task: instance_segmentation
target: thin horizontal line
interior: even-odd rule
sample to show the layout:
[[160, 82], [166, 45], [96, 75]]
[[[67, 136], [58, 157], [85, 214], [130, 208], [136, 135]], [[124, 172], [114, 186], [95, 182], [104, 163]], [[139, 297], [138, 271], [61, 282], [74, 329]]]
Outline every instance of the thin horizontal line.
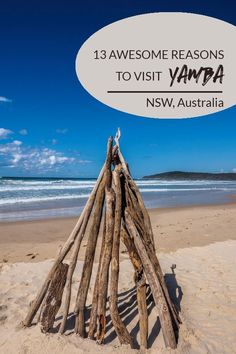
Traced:
[[132, 93], [165, 93], [174, 93], [172, 94], [181, 93], [185, 94], [188, 93], [208, 93], [206, 94], [213, 93], [223, 93], [223, 91], [124, 91], [110, 90], [106, 92], [109, 93], [115, 94]]

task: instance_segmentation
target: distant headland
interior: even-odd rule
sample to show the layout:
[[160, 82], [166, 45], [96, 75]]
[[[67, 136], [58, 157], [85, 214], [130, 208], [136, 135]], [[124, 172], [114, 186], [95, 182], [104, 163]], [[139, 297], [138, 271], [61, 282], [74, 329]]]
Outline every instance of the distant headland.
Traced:
[[168, 172], [161, 173], [145, 176], [142, 178], [146, 179], [150, 179], [169, 180], [214, 180], [235, 181], [236, 179], [236, 173], [216, 173], [196, 172], [191, 172], [175, 171], [172, 171]]

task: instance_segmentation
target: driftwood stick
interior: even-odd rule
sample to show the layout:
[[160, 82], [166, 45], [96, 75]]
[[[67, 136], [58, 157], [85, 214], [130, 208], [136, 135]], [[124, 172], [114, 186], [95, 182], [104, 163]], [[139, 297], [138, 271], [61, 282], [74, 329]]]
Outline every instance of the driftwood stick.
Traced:
[[[121, 134], [119, 128], [115, 138], [116, 146], [118, 147], [117, 152], [120, 162], [121, 162], [124, 173], [126, 179], [126, 183], [131, 191], [129, 196], [135, 195], [138, 203], [135, 206], [133, 216], [137, 224], [137, 216], [140, 215], [138, 211], [139, 207], [143, 215], [144, 223], [144, 228], [142, 234], [143, 238], [144, 236], [145, 245], [154, 265], [156, 274], [158, 277], [172, 316], [174, 320], [177, 327], [178, 328], [181, 321], [180, 317], [177, 312], [175, 307], [171, 300], [167, 289], [162, 271], [158, 260], [156, 256], [155, 249], [154, 237], [152, 229], [149, 215], [146, 209], [139, 190], [132, 178], [119, 146], [119, 141]], [[136, 198], [131, 198], [133, 204]]]
[[169, 294], [165, 281], [160, 264], [156, 255], [156, 254], [152, 248], [150, 247], [151, 248], [147, 248], [147, 251], [154, 267], [154, 268], [164, 294], [166, 300], [173, 319], [175, 323], [177, 328], [179, 328], [179, 324], [183, 323], [182, 322], [180, 317], [175, 307], [170, 298]]
[[[47, 298], [46, 294], [41, 304], [36, 317], [36, 323], [37, 323], [41, 322], [42, 314], [45, 304]], [[61, 244], [58, 248], [57, 255], [57, 257], [60, 253], [62, 248]], [[55, 274], [54, 275], [55, 277]]]
[[[104, 248], [103, 253], [101, 257], [100, 267], [97, 277], [97, 300], [96, 323], [91, 326], [91, 331], [97, 329], [96, 337], [97, 343], [102, 344], [105, 336], [106, 318], [106, 311], [107, 293], [108, 287], [109, 267], [111, 258], [112, 244], [112, 240], [114, 224], [114, 209], [115, 197], [113, 189], [111, 187], [112, 182], [112, 178], [111, 165], [107, 167], [106, 183], [105, 198], [106, 204], [104, 222], [105, 237], [104, 242]], [[112, 155], [113, 157], [114, 149], [113, 149]], [[112, 156], [111, 161], [112, 162]]]
[[139, 231], [144, 243], [149, 256], [151, 259], [155, 269], [155, 271], [160, 283], [173, 318], [178, 329], [181, 320], [177, 312], [175, 307], [170, 298], [168, 291], [160, 265], [156, 255], [155, 248], [153, 247], [153, 243], [150, 237], [150, 233], [146, 228], [144, 223], [142, 222], [142, 218], [139, 213], [142, 213], [142, 210], [138, 211], [140, 208], [140, 204], [136, 202], [135, 194], [136, 196], [136, 191], [132, 190], [129, 183], [131, 179], [127, 180], [127, 175], [126, 177], [125, 190], [126, 202], [127, 206], [128, 206], [134, 222]]
[[145, 226], [148, 231], [149, 234], [155, 250], [154, 238], [152, 229], [149, 215], [146, 209], [140, 192], [132, 178], [131, 175], [124, 158], [120, 150], [119, 141], [121, 134], [119, 127], [117, 133], [115, 137], [115, 142], [118, 149], [117, 153], [126, 177], [130, 184], [132, 189], [135, 191], [137, 198], [139, 204], [143, 214]]
[[125, 223], [123, 226], [122, 224], [121, 234], [121, 238], [123, 242], [126, 247], [130, 257], [131, 262], [135, 271], [136, 272], [141, 275], [143, 270], [143, 266], [141, 260], [139, 256], [133, 240], [128, 233], [125, 227]]
[[94, 205], [93, 220], [89, 234], [88, 239], [85, 256], [85, 259], [79, 288], [74, 311], [76, 315], [76, 319], [75, 332], [84, 338], [85, 334], [84, 317], [84, 313], [86, 302], [87, 295], [91, 277], [94, 258], [97, 241], [97, 239], [99, 232], [103, 206], [104, 199], [105, 183], [105, 177], [101, 183], [97, 193], [96, 198]]
[[[82, 240], [83, 236], [84, 236], [89, 219], [90, 214], [88, 217], [84, 218], [83, 223], [76, 239], [74, 245], [73, 251], [69, 268], [67, 275], [65, 290], [65, 297], [63, 307], [63, 316], [59, 331], [60, 334], [64, 333], [70, 304], [71, 294], [72, 279], [75, 268], [77, 261], [78, 255]], [[102, 181], [98, 189], [94, 205], [94, 223], [91, 229], [91, 235], [93, 232], [94, 247], [96, 247], [96, 235], [98, 235], [99, 230], [100, 216], [102, 213], [102, 209], [104, 189], [104, 182]], [[88, 242], [87, 250], [92, 241]], [[100, 214], [98, 213], [100, 208]], [[102, 178], [105, 179], [105, 176]], [[93, 252], [93, 249], [90, 251]]]
[[[125, 204], [127, 208], [131, 211], [132, 211], [132, 216], [136, 224], [142, 231], [142, 233], [147, 233], [144, 222], [144, 218], [142, 212], [138, 203], [135, 195], [128, 184], [126, 178], [125, 181]], [[149, 238], [148, 238], [149, 240], [151, 239]]]
[[98, 297], [98, 293], [99, 277], [101, 266], [102, 261], [104, 256], [105, 243], [106, 227], [106, 219], [104, 215], [104, 219], [103, 236], [102, 241], [98, 268], [95, 282], [93, 294], [91, 309], [90, 317], [89, 321], [89, 325], [88, 338], [93, 339], [96, 331], [97, 319], [97, 315]]
[[108, 285], [109, 267], [111, 259], [112, 247], [112, 241], [114, 226], [114, 216], [115, 200], [115, 196], [114, 192], [112, 188], [106, 188], [106, 207], [105, 220], [106, 224], [105, 229], [106, 231], [105, 236], [105, 240], [104, 251], [99, 274], [98, 287], [98, 293], [97, 316], [97, 328], [96, 339], [99, 344], [103, 343], [105, 335], [106, 319], [106, 309], [107, 295]]
[[101, 188], [97, 192], [95, 201], [94, 206], [93, 221], [88, 239], [87, 247], [85, 256], [85, 260], [83, 268], [82, 275], [79, 288], [74, 311], [76, 315], [75, 332], [76, 333], [83, 337], [85, 336], [85, 327], [84, 314], [87, 296], [91, 276], [94, 257], [97, 241], [99, 231], [101, 222], [103, 205], [104, 201], [105, 193], [105, 187], [112, 182], [110, 182], [111, 176], [112, 146], [113, 138], [111, 136], [108, 141], [107, 148], [107, 155], [105, 165], [105, 173], [104, 177], [101, 182]]
[[[165, 281], [160, 264], [156, 255], [156, 253], [153, 248], [147, 233], [140, 226], [134, 218], [134, 223], [140, 234], [141, 235], [143, 236], [142, 239], [149, 257], [151, 260], [154, 267], [155, 272], [163, 291], [166, 300], [173, 319], [175, 323], [177, 328], [179, 328], [179, 324], [181, 323], [181, 320], [174, 305], [171, 300], [169, 294]], [[131, 213], [133, 215], [132, 210]]]
[[122, 198], [120, 180], [120, 166], [118, 165], [115, 169], [113, 174], [116, 198], [115, 211], [115, 216], [114, 229], [112, 251], [111, 269], [110, 284], [110, 294], [109, 303], [110, 311], [112, 322], [114, 326], [118, 337], [121, 344], [130, 344], [132, 348], [132, 339], [126, 327], [122, 321], [119, 314], [117, 302], [118, 302], [118, 291], [119, 269], [119, 260], [120, 238], [121, 225], [122, 207]]
[[[150, 237], [150, 233], [149, 231], [151, 228], [147, 230], [146, 225], [142, 225], [142, 222], [140, 222], [140, 218], [136, 217], [138, 216], [138, 206], [136, 203], [134, 210], [132, 210], [132, 216], [134, 221], [140, 232], [140, 235], [142, 235], [142, 238], [149, 256], [152, 261], [157, 276], [160, 283], [166, 299], [172, 318], [174, 321], [177, 328], [178, 328], [180, 323], [181, 323], [181, 320], [175, 307], [170, 298], [168, 290], [166, 286], [165, 280], [163, 275], [162, 270], [156, 255], [153, 239], [153, 235], [151, 232], [152, 238]], [[133, 193], [129, 193], [130, 197]], [[148, 217], [148, 225], [150, 221]]]
[[93, 294], [91, 309], [89, 323], [88, 338], [90, 339], [94, 339], [94, 336], [96, 331], [97, 313], [98, 295], [98, 287], [99, 273], [97, 273], [97, 274], [94, 287]]
[[48, 332], [53, 326], [54, 321], [57, 313], [61, 305], [61, 301], [66, 280], [66, 276], [68, 271], [68, 264], [60, 263], [55, 272], [52, 280], [49, 287], [47, 295], [46, 294], [44, 305], [42, 309], [41, 320], [41, 328], [42, 332]]
[[121, 234], [121, 238], [127, 249], [135, 272], [134, 275], [134, 279], [136, 287], [137, 295], [137, 299], [139, 315], [140, 333], [140, 344], [141, 348], [147, 348], [148, 330], [148, 314], [147, 310], [146, 291], [146, 281], [141, 260], [139, 256], [133, 241], [130, 236], [127, 232], [124, 227], [122, 227]]
[[146, 289], [146, 280], [144, 275], [143, 273], [141, 278], [137, 277], [137, 273], [136, 272], [135, 280], [137, 291], [137, 300], [139, 316], [140, 330], [140, 343], [141, 349], [143, 348], [147, 349], [148, 331], [148, 314], [147, 310]]
[[150, 239], [143, 228], [142, 227], [138, 222], [134, 215], [134, 211], [130, 211], [131, 214], [135, 225], [139, 232], [142, 236], [142, 240], [144, 244], [149, 257], [151, 260], [157, 277], [159, 281], [163, 291], [170, 310], [171, 311], [171, 315], [175, 323], [177, 328], [179, 328], [179, 324], [181, 323], [181, 320], [174, 305], [171, 300], [169, 294], [165, 281], [161, 268], [160, 264], [158, 260], [155, 252], [150, 241]]
[[23, 321], [23, 326], [30, 326], [39, 308], [48, 289], [50, 282], [57, 267], [63, 260], [66, 256], [70, 250], [73, 244], [83, 222], [84, 218], [90, 215], [93, 206], [97, 191], [103, 177], [107, 164], [105, 163], [99, 175], [95, 185], [79, 218], [77, 222], [68, 239], [64, 245], [60, 253], [57, 257], [43, 284], [40, 289], [35, 299], [30, 308], [26, 317]]
[[132, 220], [132, 218], [127, 209], [125, 212], [125, 220], [127, 228], [130, 234], [134, 240], [135, 245], [141, 258], [145, 273], [149, 283], [156, 306], [158, 310], [161, 325], [165, 344], [167, 348], [168, 347], [175, 349], [177, 346], [171, 318], [168, 306], [163, 292], [158, 279], [156, 275], [154, 267], [149, 257], [140, 235], [135, 225]]
[[147, 232], [150, 238], [154, 250], [155, 252], [155, 247], [153, 231], [152, 230], [150, 218], [148, 213], [146, 209], [140, 192], [138, 188], [132, 178], [131, 175], [126, 172], [125, 171], [125, 176], [129, 185], [136, 197], [138, 205], [139, 205], [140, 211], [141, 212], [143, 216], [143, 220], [146, 232]]
[[[41, 304], [36, 317], [36, 321], [34, 322], [38, 323], [41, 322], [42, 316], [42, 314], [44, 307], [47, 297], [46, 294]], [[50, 288], [50, 285], [49, 286]]]

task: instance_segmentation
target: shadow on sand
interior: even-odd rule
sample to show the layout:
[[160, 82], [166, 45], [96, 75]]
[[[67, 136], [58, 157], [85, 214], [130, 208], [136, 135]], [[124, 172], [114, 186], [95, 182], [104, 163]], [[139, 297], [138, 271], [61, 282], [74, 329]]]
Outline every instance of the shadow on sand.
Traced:
[[[133, 339], [134, 348], [139, 350], [138, 335], [140, 330], [139, 326], [137, 300], [135, 287], [123, 292], [118, 294], [118, 305], [119, 313], [123, 322], [127, 326], [133, 321], [136, 323], [130, 332]], [[171, 267], [172, 272], [165, 274], [164, 278], [167, 286], [170, 297], [175, 306], [178, 313], [182, 312], [181, 311], [181, 302], [183, 295], [183, 293], [180, 285], [178, 284], [174, 270], [174, 266]], [[117, 336], [112, 323], [109, 313], [106, 318], [106, 333], [107, 333], [104, 344], [111, 343]], [[161, 329], [159, 317], [158, 316], [149, 334], [148, 341], [148, 348], [152, 347]], [[155, 306], [149, 285], [147, 285], [147, 299], [148, 317], [153, 310]], [[72, 312], [68, 317], [66, 329], [68, 336], [74, 332], [75, 321], [75, 317]], [[86, 309], [85, 317], [86, 325], [86, 330], [88, 330], [89, 320], [91, 308], [90, 304]], [[62, 316], [57, 316], [56, 321], [57, 325], [49, 332], [53, 333], [57, 333], [59, 329], [60, 323]], [[178, 330], [179, 329], [175, 328], [175, 332], [177, 341], [178, 341]]]

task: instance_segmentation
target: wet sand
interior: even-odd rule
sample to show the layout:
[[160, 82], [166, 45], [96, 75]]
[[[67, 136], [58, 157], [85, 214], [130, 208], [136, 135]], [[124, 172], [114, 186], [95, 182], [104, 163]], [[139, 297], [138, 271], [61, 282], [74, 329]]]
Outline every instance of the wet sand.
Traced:
[[[161, 209], [150, 209], [149, 212], [153, 229], [157, 252], [170, 252], [178, 249], [199, 246], [203, 246], [220, 241], [236, 239], [236, 203], [220, 205], [201, 206]], [[37, 262], [43, 260], [54, 258], [58, 250], [67, 239], [77, 220], [76, 218], [60, 218], [56, 219], [4, 223], [0, 223], [0, 262]], [[82, 245], [79, 258], [83, 259], [87, 238], [85, 235]], [[101, 242], [99, 237], [98, 243]], [[124, 252], [124, 247], [121, 251]]]

